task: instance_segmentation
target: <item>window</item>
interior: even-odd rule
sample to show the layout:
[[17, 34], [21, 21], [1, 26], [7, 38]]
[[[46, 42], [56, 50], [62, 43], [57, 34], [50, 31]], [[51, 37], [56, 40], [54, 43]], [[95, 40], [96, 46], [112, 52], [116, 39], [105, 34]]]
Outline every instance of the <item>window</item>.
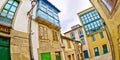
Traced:
[[99, 56], [99, 51], [97, 46], [96, 48], [95, 46], [94, 51], [95, 56]]
[[71, 55], [69, 55], [67, 56], [68, 60], [72, 60], [71, 57]]
[[47, 39], [47, 28], [42, 26], [40, 26], [40, 39]]
[[57, 31], [56, 33], [56, 31], [52, 31], [53, 33], [53, 39], [54, 41], [58, 41]]
[[105, 44], [101, 47], [103, 48], [103, 53], [105, 53], [103, 54], [108, 53], [107, 45]]
[[67, 47], [70, 48], [71, 48], [71, 45], [70, 40], [67, 40]]
[[57, 20], [58, 20], [58, 16], [55, 12], [54, 14], [54, 18]]
[[10, 19], [13, 19], [13, 17], [16, 11], [19, 4], [16, 0], [8, 0], [8, 1], [5, 5], [1, 13], [1, 15]]
[[78, 32], [79, 38], [85, 37], [84, 36], [82, 30], [78, 30]]
[[95, 36], [93, 34], [91, 38], [92, 42], [96, 41]]
[[104, 36], [103, 32], [98, 33], [100, 34], [101, 39], [105, 37]]
[[114, 2], [114, 0], [111, 1]]
[[46, 12], [47, 8], [43, 6], [41, 6], [41, 10], [45, 12]]
[[113, 11], [117, 2], [117, 0], [102, 0], [103, 4], [106, 6], [110, 13]]
[[55, 52], [56, 58], [56, 60], [61, 60], [61, 57], [60, 52]]
[[70, 33], [71, 39], [75, 40], [75, 36], [74, 32], [72, 32]]
[[75, 60], [75, 55], [73, 53], [72, 56], [73, 60]]
[[89, 58], [88, 51], [86, 49], [84, 52], [83, 50], [84, 56], [84, 58]]
[[83, 37], [81, 40], [82, 45], [86, 44], [85, 43], [85, 41]]

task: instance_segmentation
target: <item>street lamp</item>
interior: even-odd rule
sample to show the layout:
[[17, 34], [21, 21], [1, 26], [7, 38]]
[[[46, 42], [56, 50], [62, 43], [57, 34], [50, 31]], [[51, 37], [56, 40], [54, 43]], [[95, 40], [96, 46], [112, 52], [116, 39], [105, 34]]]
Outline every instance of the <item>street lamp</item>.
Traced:
[[33, 9], [37, 3], [37, 0], [32, 0], [31, 3], [31, 8], [28, 12], [27, 14], [29, 21], [29, 43], [30, 55], [31, 60], [34, 60], [32, 50], [32, 45], [31, 36], [31, 31], [32, 33], [31, 28], [32, 18], [33, 20], [32, 16], [33, 12], [32, 14], [33, 10]]

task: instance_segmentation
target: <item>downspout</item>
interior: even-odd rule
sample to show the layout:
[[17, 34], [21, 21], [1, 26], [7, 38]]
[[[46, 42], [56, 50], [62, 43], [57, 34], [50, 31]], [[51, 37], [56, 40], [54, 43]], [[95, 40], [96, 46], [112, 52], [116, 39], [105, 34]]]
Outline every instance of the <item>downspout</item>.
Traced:
[[60, 33], [60, 45], [62, 49], [63, 59], [64, 60], [66, 60], [65, 51], [65, 47], [63, 43], [62, 42], [62, 35]]
[[32, 24], [31, 26], [32, 22], [33, 17], [32, 19], [33, 14], [32, 16], [33, 12], [33, 9], [37, 3], [37, 1], [36, 0], [32, 0], [31, 3], [31, 8], [28, 12], [27, 15], [29, 19], [29, 43], [30, 55], [30, 60], [34, 60], [32, 49], [32, 45], [31, 32], [31, 28]]

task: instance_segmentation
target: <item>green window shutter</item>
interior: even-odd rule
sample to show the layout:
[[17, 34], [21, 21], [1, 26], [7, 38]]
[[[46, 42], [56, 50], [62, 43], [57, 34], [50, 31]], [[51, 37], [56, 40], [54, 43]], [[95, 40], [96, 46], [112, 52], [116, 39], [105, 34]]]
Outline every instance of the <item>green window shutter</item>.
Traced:
[[41, 53], [41, 60], [51, 60], [51, 56], [50, 53]]

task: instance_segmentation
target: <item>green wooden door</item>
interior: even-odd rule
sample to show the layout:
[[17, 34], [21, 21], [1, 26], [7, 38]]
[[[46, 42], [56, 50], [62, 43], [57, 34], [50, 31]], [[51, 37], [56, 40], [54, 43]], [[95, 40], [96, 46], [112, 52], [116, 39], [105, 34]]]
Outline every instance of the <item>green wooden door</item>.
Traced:
[[7, 38], [0, 37], [0, 60], [11, 60], [10, 57], [10, 52], [9, 41], [11, 41]]
[[51, 56], [50, 53], [41, 53], [41, 60], [51, 60]]
[[56, 60], [61, 60], [60, 53], [58, 52], [56, 52]]

